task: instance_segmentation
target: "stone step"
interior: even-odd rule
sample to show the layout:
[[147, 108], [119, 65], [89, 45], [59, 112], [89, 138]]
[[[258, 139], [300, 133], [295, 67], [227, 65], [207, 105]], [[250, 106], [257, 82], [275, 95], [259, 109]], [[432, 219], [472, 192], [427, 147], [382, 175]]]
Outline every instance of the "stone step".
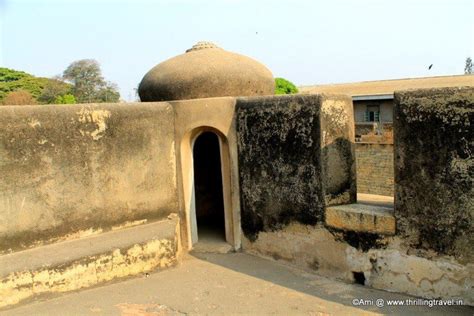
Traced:
[[64, 292], [92, 286], [118, 278], [142, 274], [160, 268], [165, 268], [178, 263], [180, 251], [179, 228], [179, 220], [177, 216], [172, 216], [165, 220], [109, 232], [98, 235], [48, 245], [0, 256], [0, 308], [17, 303], [25, 299], [44, 293]]
[[326, 224], [331, 227], [343, 230], [389, 235], [395, 234], [396, 225], [396, 221], [393, 215], [393, 207], [373, 205], [358, 203], [353, 204], [341, 205], [329, 207], [326, 209], [325, 216]]

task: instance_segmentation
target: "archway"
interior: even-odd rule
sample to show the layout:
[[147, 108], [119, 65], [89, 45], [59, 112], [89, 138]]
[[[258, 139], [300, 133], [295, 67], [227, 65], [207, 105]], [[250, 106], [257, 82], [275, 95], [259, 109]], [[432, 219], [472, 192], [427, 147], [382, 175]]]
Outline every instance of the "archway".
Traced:
[[198, 136], [195, 140], [193, 149], [194, 187], [195, 208], [197, 227], [198, 241], [226, 241], [225, 216], [224, 204], [223, 183], [221, 160], [221, 152], [219, 138], [216, 134], [210, 131], [205, 131]]

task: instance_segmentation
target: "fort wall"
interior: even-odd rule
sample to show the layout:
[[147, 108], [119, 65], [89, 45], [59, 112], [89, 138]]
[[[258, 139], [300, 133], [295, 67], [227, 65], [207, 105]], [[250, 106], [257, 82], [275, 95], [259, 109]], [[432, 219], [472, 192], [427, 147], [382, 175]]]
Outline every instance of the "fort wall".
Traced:
[[443, 254], [452, 255], [463, 262], [472, 263], [474, 259], [474, 175], [474, 88], [447, 88], [443, 89], [429, 89], [395, 93], [394, 147], [395, 151], [395, 212], [399, 234], [409, 239], [412, 244]]
[[[43, 289], [57, 290], [55, 283], [44, 283], [46, 276], [58, 276], [60, 291], [68, 289], [60, 284], [70, 283], [73, 290], [96, 283], [73, 283], [99, 269], [107, 269], [110, 260], [126, 261], [122, 269], [103, 274], [104, 279], [136, 274], [177, 263], [181, 239], [187, 251], [192, 248], [197, 224], [193, 223], [194, 201], [192, 151], [193, 142], [201, 131], [212, 131], [219, 137], [223, 181], [226, 241], [236, 249], [246, 251], [296, 265], [320, 274], [385, 290], [402, 292], [429, 298], [462, 298], [466, 304], [474, 304], [472, 251], [473, 181], [473, 113], [474, 93], [472, 88], [409, 92], [396, 94], [395, 129], [395, 208], [356, 204], [356, 179], [353, 108], [349, 97], [323, 95], [237, 98], [218, 98], [156, 103], [83, 105], [15, 106], [0, 108], [0, 243], [3, 253], [0, 260], [17, 263], [26, 251], [44, 251], [48, 245], [66, 248], [73, 240], [83, 245], [95, 237], [121, 235], [120, 240], [127, 240], [127, 229], [150, 233], [142, 239], [121, 245], [111, 242], [110, 247], [93, 253], [86, 253], [70, 262], [55, 262], [66, 273], [64, 281], [52, 265], [44, 271], [38, 265], [19, 270], [3, 270], [4, 291], [28, 297]], [[161, 235], [145, 224], [168, 227], [166, 235]], [[385, 152], [387, 158], [389, 149], [381, 144], [367, 147]], [[23, 284], [32, 289], [23, 293]]]
[[52, 242], [94, 234], [124, 226], [128, 226], [163, 219], [177, 210], [176, 176], [174, 146], [174, 111], [169, 103], [138, 103], [134, 104], [107, 104], [32, 106], [0, 106], [0, 251], [4, 253]]

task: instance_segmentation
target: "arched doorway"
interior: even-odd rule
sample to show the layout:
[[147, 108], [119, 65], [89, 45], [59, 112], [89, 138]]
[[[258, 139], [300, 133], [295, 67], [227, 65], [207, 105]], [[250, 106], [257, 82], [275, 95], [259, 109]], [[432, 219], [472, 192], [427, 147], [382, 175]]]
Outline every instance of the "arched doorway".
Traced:
[[193, 151], [194, 187], [195, 209], [197, 229], [198, 241], [202, 242], [209, 241], [226, 241], [225, 217], [223, 187], [223, 182], [221, 160], [221, 151], [219, 137], [214, 133], [210, 131], [206, 131], [197, 136], [194, 142]]

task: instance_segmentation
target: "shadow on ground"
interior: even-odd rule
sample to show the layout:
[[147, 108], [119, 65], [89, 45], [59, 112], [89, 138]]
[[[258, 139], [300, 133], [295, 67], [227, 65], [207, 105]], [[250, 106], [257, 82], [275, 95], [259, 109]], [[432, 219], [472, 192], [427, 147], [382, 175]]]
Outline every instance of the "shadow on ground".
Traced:
[[[387, 300], [404, 300], [408, 299], [415, 300], [418, 298], [412, 296], [369, 288], [361, 285], [344, 283], [316, 275], [279, 262], [246, 254], [222, 254], [196, 253], [192, 252], [191, 255], [197, 258], [228, 269], [297, 291], [306, 294], [311, 295], [323, 300], [331, 301], [335, 303], [357, 308], [363, 311], [369, 311], [377, 313], [388, 314], [418, 315], [424, 313], [432, 315], [446, 315], [450, 314], [463, 315], [474, 315], [474, 308], [467, 306], [445, 306], [441, 307], [417, 306], [386, 306]], [[372, 300], [374, 305], [356, 306], [352, 303], [354, 299]], [[384, 299], [385, 306], [379, 307], [375, 306], [376, 299]]]

